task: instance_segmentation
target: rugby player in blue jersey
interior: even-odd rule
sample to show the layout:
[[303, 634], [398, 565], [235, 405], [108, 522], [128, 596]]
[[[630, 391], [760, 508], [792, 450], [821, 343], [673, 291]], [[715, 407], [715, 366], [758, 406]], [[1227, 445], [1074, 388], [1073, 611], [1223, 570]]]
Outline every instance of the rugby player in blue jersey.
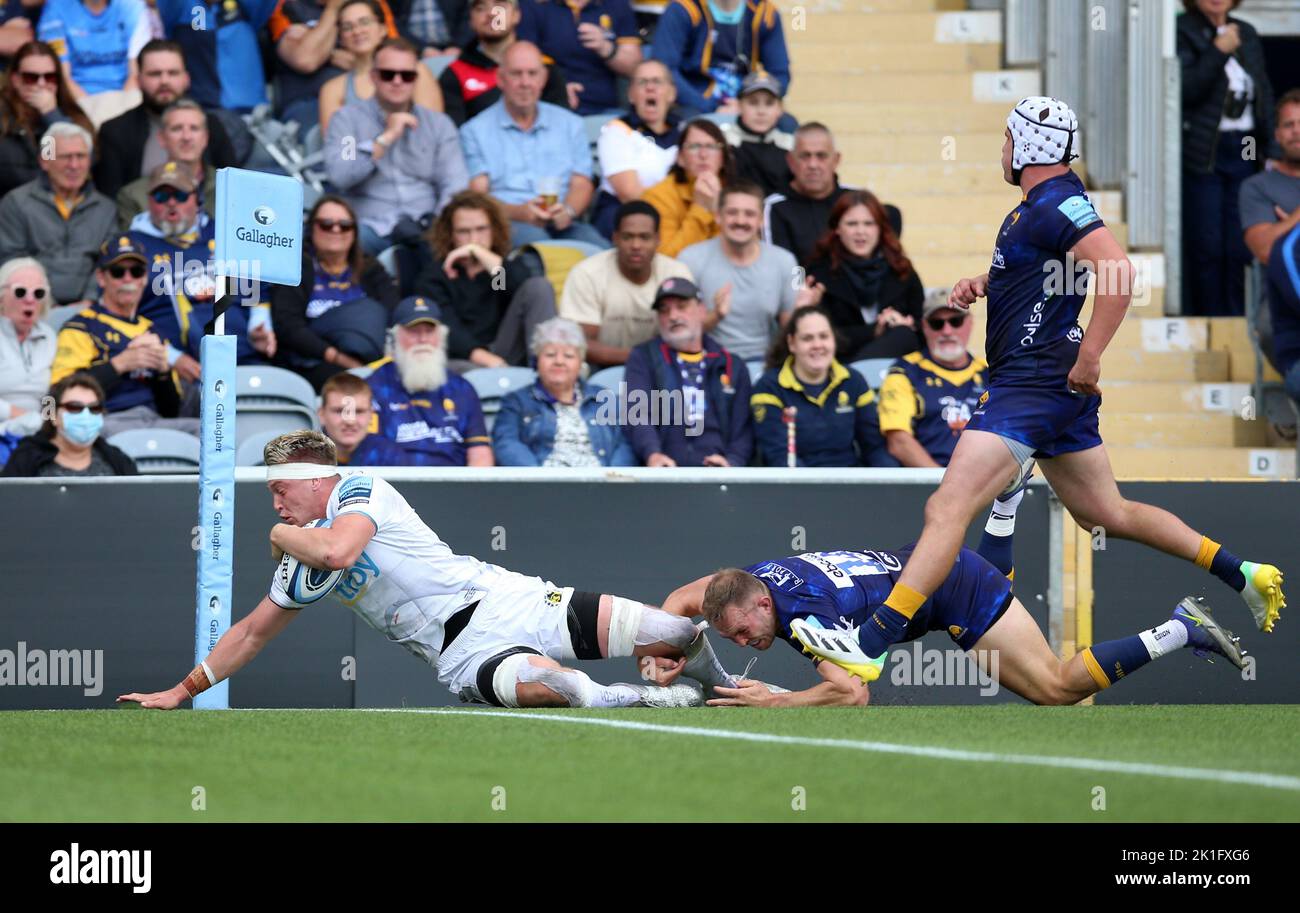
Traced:
[[[733, 687], [715, 687], [710, 705], [788, 706], [863, 705], [869, 702], [869, 683], [881, 675], [886, 655], [863, 654], [860, 637], [899, 578], [912, 551], [910, 546], [897, 550], [846, 550], [808, 553], [757, 563], [745, 568], [727, 568], [679, 588], [664, 601], [663, 611], [688, 617], [703, 617], [719, 634], [740, 645], [765, 650], [779, 638], [813, 657], [823, 681], [811, 689], [788, 692], [743, 678]], [[975, 551], [962, 547], [944, 581], [913, 615], [897, 640], [913, 640], [930, 631], [946, 631], [963, 650], [973, 650], [984, 672], [1015, 693], [1037, 704], [1072, 704], [1109, 686], [1154, 659], [1188, 646], [1200, 655], [1215, 653], [1241, 669], [1245, 663], [1236, 636], [1218, 626], [1203, 600], [1190, 597], [1181, 600], [1167, 622], [1132, 636], [1091, 646], [1064, 662], [1054, 654], [1028, 611], [1013, 595], [1006, 575]], [[670, 685], [685, 666], [681, 659], [655, 658], [655, 682]]]
[[[959, 281], [950, 294], [949, 304], [964, 310], [986, 296], [989, 387], [961, 435], [939, 489], [927, 500], [924, 530], [886, 600], [861, 630], [861, 648], [874, 657], [902, 638], [920, 609], [948, 580], [971, 520], [1001, 492], [1014, 489], [1036, 459], [1048, 483], [1083, 529], [1104, 528], [1108, 536], [1134, 540], [1198, 564], [1241, 594], [1260, 629], [1269, 632], [1284, 605], [1281, 570], [1270, 564], [1244, 561], [1163, 509], [1125, 499], [1118, 490], [1098, 429], [1102, 353], [1124, 319], [1135, 272], [1123, 249], [1103, 223], [1068, 163], [1077, 157], [1077, 117], [1064, 102], [1043, 96], [1022, 99], [1008, 118], [1002, 162], [1005, 181], [1021, 188], [1024, 197], [999, 228], [989, 273]], [[1093, 313], [1086, 332], [1076, 322], [1084, 302], [1088, 270], [1098, 276]], [[1116, 665], [1100, 644], [1092, 649], [1103, 671]]]

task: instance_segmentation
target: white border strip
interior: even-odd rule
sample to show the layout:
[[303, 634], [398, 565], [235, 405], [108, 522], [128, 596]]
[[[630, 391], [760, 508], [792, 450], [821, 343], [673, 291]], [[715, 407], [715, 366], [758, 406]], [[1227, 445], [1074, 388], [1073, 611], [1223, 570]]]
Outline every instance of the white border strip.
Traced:
[[997, 753], [884, 742], [790, 736], [745, 731], [646, 723], [634, 721], [549, 713], [485, 710], [420, 708], [357, 708], [357, 712], [382, 713], [410, 713], [455, 716], [508, 717], [515, 719], [601, 726], [617, 729], [758, 743], [820, 748], [833, 748], [983, 764], [1010, 764], [1091, 771], [1171, 779], [1193, 780], [1251, 786], [1300, 792], [1300, 777], [1248, 771], [1224, 770], [1074, 757]]

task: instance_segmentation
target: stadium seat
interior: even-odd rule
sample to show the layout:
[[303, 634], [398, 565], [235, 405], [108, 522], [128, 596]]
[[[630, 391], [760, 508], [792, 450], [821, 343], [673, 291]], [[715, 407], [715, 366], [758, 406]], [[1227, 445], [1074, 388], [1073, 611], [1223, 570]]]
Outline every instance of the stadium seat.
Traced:
[[746, 364], [750, 377], [751, 383], [756, 382], [761, 377], [765, 370], [765, 362], [761, 359], [746, 360]]
[[109, 439], [108, 443], [120, 449], [134, 460], [141, 474], [194, 474], [199, 471], [200, 459], [200, 446], [198, 438], [191, 434], [168, 428], [136, 429], [120, 432]]
[[589, 376], [587, 380], [588, 384], [616, 391], [624, 379], [625, 369], [624, 365], [617, 365], [604, 368]]
[[398, 249], [396, 245], [386, 248], [377, 255], [376, 259], [384, 268], [392, 278], [395, 284], [400, 288], [399, 266], [397, 253]]
[[375, 368], [371, 365], [364, 365], [360, 367], [347, 370], [347, 373], [352, 374], [363, 379], [366, 379], [374, 372]]
[[490, 416], [499, 411], [501, 399], [515, 390], [521, 389], [533, 383], [536, 377], [535, 373], [531, 368], [508, 366], [497, 368], [474, 368], [462, 375], [474, 388], [481, 402], [485, 415]]
[[436, 81], [444, 70], [445, 70], [455, 58], [449, 55], [438, 55], [431, 57], [423, 58], [422, 62], [429, 70]]
[[257, 433], [243, 440], [238, 446], [236, 452], [236, 465], [254, 467], [263, 466], [263, 452], [266, 444], [282, 432], [271, 430]]
[[44, 322], [46, 323], [57, 333], [65, 322], [81, 310], [83, 310], [85, 306], [75, 304], [52, 307], [44, 318]]
[[703, 118], [720, 125], [733, 124], [737, 121], [738, 115], [734, 113], [726, 114], [722, 114], [714, 112], [703, 114]]
[[539, 248], [549, 246], [567, 248], [581, 252], [585, 258], [601, 252], [601, 248], [588, 242], [563, 239], [552, 239], [533, 243], [529, 246]]
[[236, 368], [236, 439], [239, 444], [257, 434], [273, 431], [278, 434], [294, 430], [318, 428], [316, 413], [317, 397], [309, 382], [291, 371], [274, 367], [241, 366]]
[[864, 359], [851, 363], [850, 367], [856, 370], [864, 376], [872, 389], [879, 389], [887, 372], [895, 360], [891, 358], [873, 358], [871, 359]]

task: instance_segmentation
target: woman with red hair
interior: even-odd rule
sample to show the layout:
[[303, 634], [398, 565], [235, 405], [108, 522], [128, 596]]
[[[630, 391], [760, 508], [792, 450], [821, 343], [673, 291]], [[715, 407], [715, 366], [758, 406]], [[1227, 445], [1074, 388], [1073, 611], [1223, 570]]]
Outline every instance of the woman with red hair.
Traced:
[[807, 271], [824, 290], [820, 300], [821, 307], [830, 314], [833, 326], [847, 342], [844, 351], [848, 361], [865, 358], [898, 357], [921, 348], [920, 324], [925, 289], [907, 257], [879, 199], [866, 190], [849, 190], [841, 194], [831, 210], [828, 229], [814, 246]]

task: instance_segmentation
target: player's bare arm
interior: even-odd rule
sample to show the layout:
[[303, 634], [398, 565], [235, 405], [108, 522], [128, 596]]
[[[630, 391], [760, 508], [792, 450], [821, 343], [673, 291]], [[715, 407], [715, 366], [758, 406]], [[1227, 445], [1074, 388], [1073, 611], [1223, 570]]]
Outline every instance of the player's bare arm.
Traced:
[[780, 693], [771, 692], [763, 683], [746, 679], [739, 682], [739, 688], [716, 687], [716, 691], [721, 697], [706, 701], [711, 706], [809, 707], [814, 706], [865, 706], [869, 701], [869, 686], [860, 679], [830, 662], [822, 661], [815, 667], [825, 681], [809, 689]]
[[329, 527], [300, 527], [287, 523], [276, 524], [271, 530], [270, 537], [274, 555], [276, 551], [289, 554], [308, 567], [332, 570], [345, 569], [353, 566], [376, 531], [373, 521], [360, 513], [350, 513], [337, 517]]
[[692, 618], [697, 617], [701, 614], [704, 595], [714, 575], [707, 575], [677, 589], [666, 598], [661, 608], [666, 613]]
[[171, 689], [148, 694], [135, 692], [119, 696], [117, 702], [136, 702], [148, 709], [175, 709], [199, 691], [191, 691], [206, 680], [205, 688], [230, 677], [254, 658], [266, 644], [281, 632], [298, 613], [282, 608], [266, 596], [248, 616], [232, 626], [220, 639], [205, 660], [183, 680]]
[[1091, 232], [1070, 249], [1076, 262], [1088, 266], [1095, 278], [1095, 292], [1093, 312], [1080, 347], [1076, 362], [1068, 378], [1070, 389], [1082, 394], [1100, 395], [1099, 383], [1102, 354], [1123, 321], [1131, 299], [1134, 269], [1125, 252], [1108, 228], [1103, 227]]

